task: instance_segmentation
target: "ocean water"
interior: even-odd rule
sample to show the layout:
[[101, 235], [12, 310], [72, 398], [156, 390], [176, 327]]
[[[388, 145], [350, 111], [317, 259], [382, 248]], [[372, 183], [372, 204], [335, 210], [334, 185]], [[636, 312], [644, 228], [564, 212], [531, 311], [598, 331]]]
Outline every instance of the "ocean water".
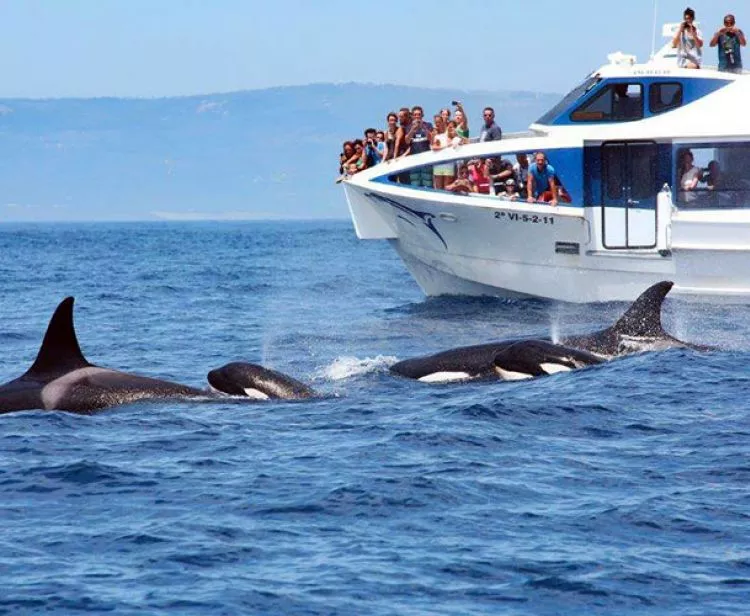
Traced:
[[590, 331], [611, 324], [627, 304], [579, 306], [546, 302], [456, 298], [425, 299], [386, 243], [359, 242], [347, 222], [296, 223], [1, 225], [0, 382], [21, 375], [34, 359], [50, 315], [63, 296], [76, 296], [75, 320], [82, 349], [92, 363], [202, 387], [208, 370], [235, 359], [260, 362], [313, 384], [325, 397], [310, 402], [139, 403], [88, 416], [37, 411], [0, 415], [0, 614], [315, 614], [336, 615], [618, 614], [689, 615], [750, 613], [750, 306], [667, 300], [665, 328], [684, 339], [718, 345], [722, 351], [707, 354], [678, 350], [629, 357], [587, 370], [525, 382], [428, 385], [389, 376], [387, 366], [396, 360], [455, 346], [509, 337]]

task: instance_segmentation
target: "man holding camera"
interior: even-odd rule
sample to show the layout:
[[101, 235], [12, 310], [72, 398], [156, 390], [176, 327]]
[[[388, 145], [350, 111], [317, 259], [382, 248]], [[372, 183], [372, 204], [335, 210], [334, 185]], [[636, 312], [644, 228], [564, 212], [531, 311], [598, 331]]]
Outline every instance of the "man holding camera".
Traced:
[[742, 73], [741, 46], [746, 46], [746, 39], [742, 30], [736, 27], [735, 18], [733, 14], [729, 14], [724, 17], [724, 27], [717, 31], [710, 42], [710, 46], [714, 47], [718, 45], [719, 69], [721, 71], [733, 73]]
[[371, 168], [382, 161], [382, 156], [376, 146], [376, 130], [373, 128], [367, 128], [364, 132], [365, 140], [364, 138], [366, 163], [366, 168]]
[[684, 19], [679, 28], [672, 41], [672, 47], [677, 49], [677, 56], [678, 66], [682, 68], [699, 69], [702, 61], [702, 48], [704, 43], [702, 35], [694, 23], [695, 19], [695, 11], [690, 8], [686, 8], [684, 12]]

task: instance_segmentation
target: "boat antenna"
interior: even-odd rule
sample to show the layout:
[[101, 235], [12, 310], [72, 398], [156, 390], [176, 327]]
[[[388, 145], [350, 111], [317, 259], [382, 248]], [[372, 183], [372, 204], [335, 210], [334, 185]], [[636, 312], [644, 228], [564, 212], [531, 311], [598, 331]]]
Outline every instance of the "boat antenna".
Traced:
[[652, 60], [654, 59], [656, 50], [656, 40], [657, 18], [657, 10], [658, 0], [654, 0], [653, 22], [652, 37], [652, 48], [650, 58]]

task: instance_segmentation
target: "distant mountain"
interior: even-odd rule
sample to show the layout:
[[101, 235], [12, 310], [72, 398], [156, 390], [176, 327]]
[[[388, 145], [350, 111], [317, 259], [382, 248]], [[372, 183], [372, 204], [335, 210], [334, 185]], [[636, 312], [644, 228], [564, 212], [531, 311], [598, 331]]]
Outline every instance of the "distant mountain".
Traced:
[[471, 92], [351, 83], [338, 85], [322, 84], [198, 96], [151, 99], [0, 99], [0, 220], [130, 220], [212, 218], [344, 218], [347, 214], [343, 193], [334, 183], [342, 140], [359, 137], [366, 126], [384, 127], [386, 112], [420, 103], [430, 115], [457, 98], [463, 100], [474, 133], [480, 124], [482, 107], [493, 105], [504, 131], [522, 130], [558, 100], [558, 95], [517, 92]]

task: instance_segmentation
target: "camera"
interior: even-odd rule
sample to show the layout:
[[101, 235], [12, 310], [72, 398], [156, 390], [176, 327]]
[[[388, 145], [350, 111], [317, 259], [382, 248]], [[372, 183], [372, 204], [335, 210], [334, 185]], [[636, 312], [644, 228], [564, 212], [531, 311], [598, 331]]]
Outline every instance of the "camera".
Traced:
[[456, 106], [460, 105], [460, 101], [454, 100], [452, 101], [451, 102], [452, 106]]

